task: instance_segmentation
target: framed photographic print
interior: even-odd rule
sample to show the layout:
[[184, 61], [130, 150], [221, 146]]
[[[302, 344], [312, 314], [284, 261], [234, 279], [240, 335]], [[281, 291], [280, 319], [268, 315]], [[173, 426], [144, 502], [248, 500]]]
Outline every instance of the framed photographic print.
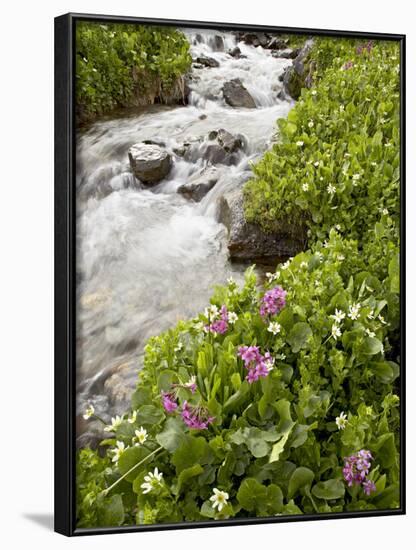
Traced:
[[400, 514], [405, 512], [404, 453], [404, 118], [405, 36], [399, 35], [70, 14], [55, 19], [55, 91], [56, 148], [55, 163], [55, 315], [55, 530], [68, 535]]

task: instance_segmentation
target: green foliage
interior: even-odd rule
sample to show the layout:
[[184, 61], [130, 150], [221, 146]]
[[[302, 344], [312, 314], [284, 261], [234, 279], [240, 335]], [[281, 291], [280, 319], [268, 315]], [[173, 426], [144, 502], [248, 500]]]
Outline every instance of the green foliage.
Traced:
[[[282, 265], [261, 286], [252, 268], [247, 270], [243, 287], [230, 280], [227, 286], [217, 288], [211, 300], [211, 308], [225, 307], [237, 316], [222, 335], [205, 330], [211, 314], [208, 310], [149, 340], [131, 409], [137, 413], [124, 416], [110, 447], [102, 454], [86, 449], [79, 452], [78, 487], [78, 515], [80, 527], [107, 524], [145, 524], [227, 518], [384, 509], [399, 507], [399, 401], [396, 384], [400, 373], [399, 248], [399, 200], [395, 170], [385, 169], [397, 155], [397, 122], [388, 122], [392, 146], [365, 149], [341, 149], [343, 170], [362, 174], [339, 204], [318, 199], [303, 210], [298, 179], [293, 179], [309, 166], [297, 153], [308, 150], [289, 143], [289, 137], [310, 144], [310, 154], [326, 149], [334, 155], [329, 173], [320, 165], [323, 175], [337, 171], [341, 132], [334, 123], [330, 134], [310, 142], [298, 118], [307, 104], [313, 105], [320, 96], [330, 103], [326, 111], [339, 114], [332, 102], [338, 90], [336, 83], [358, 101], [357, 88], [368, 95], [366, 73], [360, 64], [361, 79], [357, 81], [343, 70], [344, 57], [329, 62], [330, 43], [323, 40], [317, 65], [324, 71], [317, 88], [317, 97], [303, 92], [302, 100], [293, 110], [282, 134], [282, 141], [254, 170], [269, 170], [268, 178], [276, 185], [276, 196], [264, 195], [256, 204], [268, 213], [267, 227], [281, 216], [297, 215], [310, 229], [310, 248]], [[363, 449], [369, 450], [374, 458], [369, 475], [376, 489], [367, 496], [360, 485], [348, 486], [343, 477], [344, 458]], [[241, 346], [258, 346], [262, 353], [270, 352], [275, 361], [267, 376], [250, 384], [238, 351]], [[266, 319], [260, 313], [260, 305], [265, 292], [278, 285], [287, 292], [285, 308]], [[181, 416], [185, 401], [214, 420], [205, 430], [187, 428]], [[387, 63], [378, 56], [396, 45], [376, 45], [365, 59], [367, 70], [381, 78], [373, 64], [375, 57], [383, 68]], [[162, 392], [173, 392], [177, 408], [169, 414], [162, 406]], [[345, 137], [349, 127], [360, 143], [369, 127], [362, 122], [361, 127], [342, 126]], [[378, 188], [369, 167], [375, 154], [377, 159]], [[134, 433], [144, 426], [148, 437], [139, 444]], [[365, 118], [368, 114], [368, 102], [355, 105]], [[271, 201], [279, 196], [279, 206], [271, 217]], [[353, 50], [344, 44], [332, 46], [352, 55]], [[370, 98], [376, 97], [382, 82], [377, 80]], [[125, 447], [117, 461], [115, 441]], [[269, 330], [271, 322], [280, 324], [276, 334]], [[346, 416], [345, 425], [338, 425], [343, 412]], [[248, 185], [251, 193], [258, 178]], [[324, 87], [334, 84], [334, 93]]]
[[316, 84], [313, 89], [304, 89], [300, 99], [286, 119], [278, 120], [280, 141], [253, 167], [254, 177], [244, 186], [245, 214], [248, 221], [259, 223], [265, 231], [277, 230], [289, 220], [308, 234], [311, 239], [324, 238], [332, 227], [339, 226], [342, 233], [356, 239], [366, 240], [380, 217], [381, 212], [386, 211], [397, 223], [399, 216], [399, 173], [400, 169], [399, 132], [400, 100], [399, 45], [394, 42], [378, 42], [368, 51], [357, 52], [357, 40], [317, 39], [310, 55], [318, 69], [314, 79]]
[[169, 27], [160, 28], [143, 25], [84, 22], [80, 21], [76, 26], [76, 95], [78, 112], [85, 118], [108, 111], [117, 107], [168, 101], [176, 87], [183, 85], [181, 78], [190, 68], [191, 60], [188, 41], [181, 32]]

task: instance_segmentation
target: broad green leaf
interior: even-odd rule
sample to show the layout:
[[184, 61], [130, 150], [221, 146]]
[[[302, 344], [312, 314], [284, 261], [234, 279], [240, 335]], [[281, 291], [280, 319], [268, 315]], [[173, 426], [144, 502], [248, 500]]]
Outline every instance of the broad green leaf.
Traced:
[[124, 508], [122, 499], [121, 495], [117, 494], [105, 499], [98, 508], [98, 523], [100, 527], [104, 527], [119, 526], [123, 524], [124, 520]]
[[310, 487], [314, 478], [314, 474], [309, 468], [303, 467], [298, 467], [293, 473], [289, 481], [288, 492], [288, 497], [291, 498], [295, 496], [297, 492], [306, 487]]
[[294, 353], [298, 352], [302, 349], [306, 347], [309, 339], [312, 335], [312, 331], [308, 323], [304, 322], [297, 322], [290, 331], [287, 337], [287, 341], [291, 346]]
[[185, 439], [186, 436], [183, 422], [181, 419], [172, 417], [167, 419], [163, 431], [159, 433], [156, 437], [156, 439], [159, 444], [170, 452], [174, 452], [182, 443]]
[[178, 477], [178, 481], [176, 489], [174, 494], [179, 494], [184, 486], [190, 479], [199, 475], [203, 473], [204, 469], [200, 464], [196, 464], [192, 466], [181, 471]]
[[374, 337], [366, 337], [361, 347], [361, 352], [366, 355], [374, 355], [379, 353], [382, 352], [383, 348], [382, 342], [378, 339]]
[[184, 470], [196, 464], [200, 464], [202, 465], [211, 463], [213, 458], [212, 452], [207, 442], [204, 438], [199, 436], [195, 437], [187, 434], [179, 446], [174, 452], [172, 458], [172, 462], [176, 467], [177, 474], [180, 474]]
[[337, 499], [343, 497], [345, 492], [345, 485], [341, 480], [337, 479], [330, 479], [330, 480], [318, 482], [317, 484], [312, 487], [312, 494], [318, 498], [328, 500]]
[[[125, 450], [121, 455], [118, 461], [118, 468], [123, 475], [137, 464], [142, 461], [150, 454], [149, 450], [142, 446], [133, 446]], [[133, 481], [137, 476], [140, 470], [143, 469], [149, 468], [148, 464], [152, 461], [150, 459], [146, 461], [140, 466], [134, 469], [131, 473], [126, 476], [127, 481]]]

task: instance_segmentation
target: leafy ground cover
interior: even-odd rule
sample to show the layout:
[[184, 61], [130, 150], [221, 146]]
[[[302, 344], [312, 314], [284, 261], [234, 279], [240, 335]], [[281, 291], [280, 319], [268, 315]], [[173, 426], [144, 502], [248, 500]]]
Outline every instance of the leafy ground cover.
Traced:
[[[206, 311], [149, 340], [131, 410], [104, 427], [108, 434], [99, 451], [84, 449], [79, 452], [77, 475], [78, 527], [139, 524], [364, 510], [383, 510], [399, 507], [399, 429], [400, 425], [398, 383], [400, 373], [399, 246], [399, 143], [398, 46], [393, 43], [367, 43], [322, 39], [316, 42], [312, 53], [316, 61], [315, 86], [305, 91], [286, 121], [279, 121], [281, 139], [253, 169], [254, 177], [246, 186], [246, 216], [271, 231], [289, 217], [304, 225], [309, 237], [309, 249], [277, 267], [261, 285], [250, 267], [241, 288], [231, 279], [226, 286], [217, 288]], [[96, 416], [92, 406], [84, 417]]]
[[139, 25], [104, 24], [80, 21], [76, 27], [76, 93], [77, 111], [85, 119], [107, 112], [118, 107], [167, 101], [173, 93], [177, 94], [176, 88], [182, 84], [181, 77], [189, 70], [192, 60], [189, 51], [189, 42], [181, 32], [169, 27], [162, 28]]

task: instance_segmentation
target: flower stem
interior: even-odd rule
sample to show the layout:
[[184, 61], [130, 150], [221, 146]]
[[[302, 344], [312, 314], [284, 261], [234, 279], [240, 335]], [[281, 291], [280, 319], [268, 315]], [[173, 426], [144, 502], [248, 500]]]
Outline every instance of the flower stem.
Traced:
[[103, 491], [104, 496], [105, 496], [117, 485], [131, 473], [137, 468], [145, 462], [151, 457], [155, 455], [164, 448], [160, 446], [132, 467], [119, 478], [109, 487]]
[[107, 424], [107, 422], [106, 422], [98, 415], [94, 413], [92, 416], [92, 417], [97, 419], [98, 420], [106, 426]]

